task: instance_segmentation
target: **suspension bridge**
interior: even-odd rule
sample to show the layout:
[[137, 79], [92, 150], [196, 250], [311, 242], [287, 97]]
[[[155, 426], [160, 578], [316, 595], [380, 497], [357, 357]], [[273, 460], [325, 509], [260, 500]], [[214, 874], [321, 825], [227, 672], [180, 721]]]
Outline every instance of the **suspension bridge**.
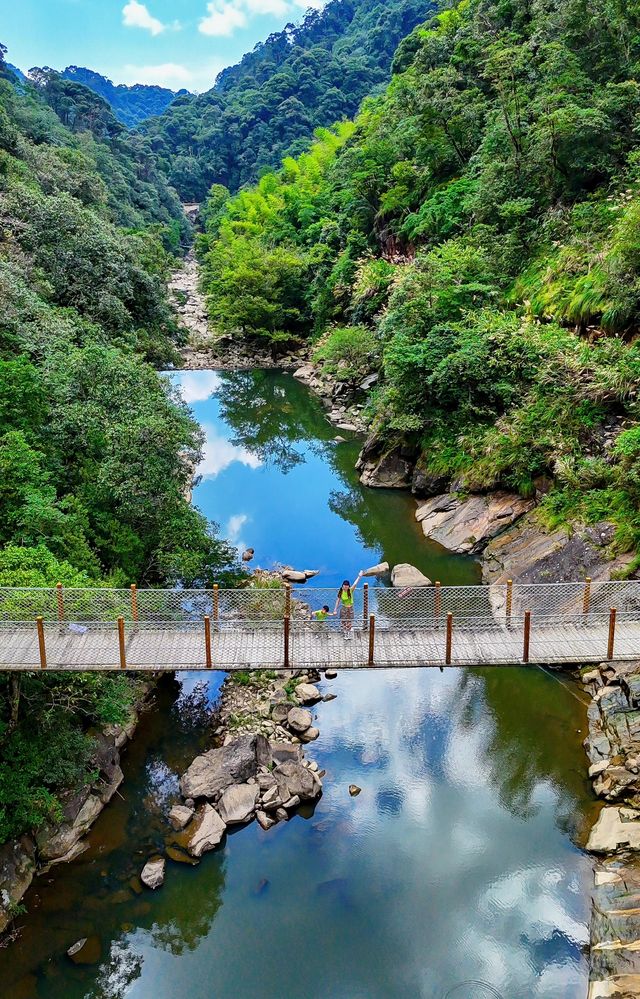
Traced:
[[59, 584], [49, 589], [0, 588], [0, 670], [158, 670], [352, 668], [585, 663], [640, 658], [640, 581], [584, 581], [573, 583], [472, 586], [430, 586], [399, 589], [365, 585], [354, 592], [353, 620], [332, 617], [320, 623], [311, 616], [314, 611], [335, 603], [337, 589], [299, 586], [194, 589], [69, 589]]

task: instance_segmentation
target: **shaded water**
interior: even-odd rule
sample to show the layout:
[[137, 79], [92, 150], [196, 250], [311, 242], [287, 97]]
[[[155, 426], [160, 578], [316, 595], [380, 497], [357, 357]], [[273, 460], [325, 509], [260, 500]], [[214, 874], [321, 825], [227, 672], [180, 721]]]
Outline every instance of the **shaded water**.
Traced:
[[[166, 829], [163, 817], [176, 794], [177, 778], [204, 741], [198, 700], [189, 696], [198, 678], [166, 679], [125, 758], [126, 784], [90, 833], [91, 849], [75, 863], [38, 879], [26, 900], [30, 910], [17, 944], [0, 955], [0, 993], [13, 999], [170, 998], [187, 994], [194, 999], [408, 999], [482, 999], [495, 993], [461, 982], [486, 982], [505, 999], [582, 999], [586, 992], [586, 963], [581, 950], [587, 938], [589, 861], [573, 843], [582, 841], [591, 804], [581, 743], [586, 715], [572, 687], [534, 668], [505, 669], [345, 673], [326, 683], [339, 698], [316, 709], [321, 735], [309, 753], [327, 770], [324, 793], [313, 812], [264, 832], [255, 824], [227, 836], [223, 850], [206, 856], [198, 867], [169, 863], [165, 885], [155, 893], [141, 891], [135, 877], [151, 852], [161, 846]], [[261, 372], [226, 374], [202, 372], [177, 375], [208, 435], [207, 454], [194, 501], [240, 543], [254, 546], [259, 565], [279, 561], [323, 571], [318, 583], [331, 585], [375, 560], [410, 561], [444, 583], [476, 581], [477, 566], [423, 543], [413, 519], [413, 504], [406, 495], [362, 490], [352, 470], [357, 443], [338, 444], [317, 402], [288, 376]], [[96, 936], [101, 956], [91, 966], [74, 967], [63, 952], [80, 936]], [[222, 678], [215, 673], [205, 694], [213, 700]], [[348, 796], [350, 782], [363, 787], [358, 798]]]

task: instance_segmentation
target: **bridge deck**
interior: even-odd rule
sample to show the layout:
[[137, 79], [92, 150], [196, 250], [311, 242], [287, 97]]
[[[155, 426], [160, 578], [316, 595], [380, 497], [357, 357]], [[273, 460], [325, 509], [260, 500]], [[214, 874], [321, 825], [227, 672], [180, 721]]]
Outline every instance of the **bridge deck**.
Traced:
[[[155, 624], [127, 624], [125, 632], [126, 668], [140, 671], [160, 669], [191, 670], [206, 669], [204, 622], [182, 622]], [[120, 668], [121, 661], [116, 623], [74, 625], [46, 623], [44, 629], [48, 669], [101, 670]], [[211, 667], [230, 670], [283, 668], [284, 662], [284, 636], [281, 622], [261, 622], [251, 626], [230, 622], [211, 632]], [[608, 659], [608, 623], [601, 619], [592, 622], [571, 620], [532, 624], [528, 661], [532, 663], [596, 663]], [[292, 667], [321, 667], [361, 668], [370, 665], [369, 633], [359, 624], [349, 641], [335, 628], [300, 626], [291, 627], [288, 664]], [[523, 632], [521, 622], [513, 625], [484, 621], [452, 629], [451, 665], [504, 665], [523, 662]], [[406, 621], [402, 627], [389, 627], [375, 630], [373, 663], [374, 667], [444, 665], [446, 657], [446, 631], [444, 627], [413, 627]], [[36, 626], [26, 623], [9, 627], [6, 623], [0, 632], [0, 668], [7, 670], [39, 669], [41, 661]], [[616, 625], [614, 659], [640, 658], [640, 621], [621, 621]]]

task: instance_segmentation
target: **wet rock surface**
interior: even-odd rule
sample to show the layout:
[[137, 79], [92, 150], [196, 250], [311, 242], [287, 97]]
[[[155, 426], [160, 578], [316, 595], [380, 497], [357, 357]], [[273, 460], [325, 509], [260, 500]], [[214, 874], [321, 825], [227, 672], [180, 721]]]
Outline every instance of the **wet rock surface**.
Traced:
[[483, 555], [483, 581], [487, 583], [503, 583], [510, 578], [515, 583], [531, 583], [575, 581], [589, 576], [594, 580], [606, 580], [629, 564], [631, 556], [627, 554], [614, 556], [611, 550], [614, 526], [605, 522], [590, 527], [576, 526], [571, 534], [566, 531], [545, 532], [534, 515], [529, 514], [488, 544]]
[[454, 493], [448, 493], [436, 496], [419, 505], [416, 514], [416, 519], [420, 522], [425, 536], [454, 552], [464, 554], [476, 554], [483, 550], [490, 540], [500, 534], [533, 507], [533, 501], [524, 499], [516, 494], [499, 491], [483, 495], [474, 495], [464, 498]]
[[360, 482], [365, 486], [376, 488], [408, 489], [411, 485], [416, 454], [415, 449], [406, 445], [400, 445], [390, 448], [373, 435], [367, 439], [356, 463], [356, 469], [359, 473]]
[[590, 764], [589, 772], [595, 793], [606, 802], [589, 836], [587, 849], [599, 856], [594, 875], [595, 883], [592, 906], [589, 998], [638, 996], [640, 990], [640, 662], [619, 662], [582, 670], [582, 682], [592, 698], [588, 711], [589, 731], [585, 745]]

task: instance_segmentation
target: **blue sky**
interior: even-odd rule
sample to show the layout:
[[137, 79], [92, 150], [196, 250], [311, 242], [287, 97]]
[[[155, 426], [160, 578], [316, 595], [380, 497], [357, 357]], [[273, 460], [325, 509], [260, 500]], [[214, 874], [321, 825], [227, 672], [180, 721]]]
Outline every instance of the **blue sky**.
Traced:
[[8, 60], [25, 71], [34, 66], [48, 65], [59, 70], [71, 64], [88, 67], [106, 75], [117, 83], [156, 83], [176, 89], [183, 87], [196, 91], [208, 90], [221, 69], [236, 62], [259, 41], [289, 22], [299, 22], [308, 7], [322, 8], [325, 0], [143, 0], [0, 0], [0, 41], [9, 47]]

